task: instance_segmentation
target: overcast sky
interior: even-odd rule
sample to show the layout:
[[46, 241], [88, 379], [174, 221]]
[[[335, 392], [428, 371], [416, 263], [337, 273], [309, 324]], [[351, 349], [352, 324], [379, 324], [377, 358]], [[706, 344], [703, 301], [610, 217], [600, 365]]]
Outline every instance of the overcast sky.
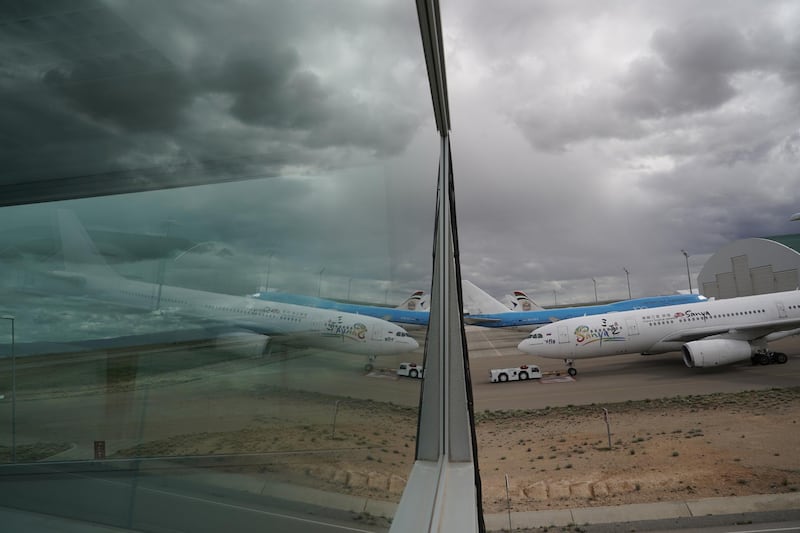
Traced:
[[[165, 232], [163, 220], [172, 219], [171, 235], [222, 243], [181, 259], [184, 269], [213, 268], [215, 288], [231, 292], [253, 289], [270, 273], [272, 288], [379, 301], [429, 285], [438, 145], [413, 1], [249, 3], [83, 0], [75, 13], [22, 4], [6, 15], [0, 88], [6, 103], [0, 110], [2, 183], [124, 171], [140, 180], [262, 177], [255, 181], [65, 202], [89, 227], [147, 233]], [[607, 2], [443, 0], [442, 7], [463, 276], [498, 298], [515, 289], [524, 289], [543, 305], [594, 300], [594, 276], [600, 299], [627, 297], [626, 268], [634, 298], [689, 288], [682, 249], [689, 251], [693, 285], [706, 258], [732, 239], [798, 232], [788, 217], [800, 210], [800, 4], [793, 1]], [[57, 204], [0, 209], [0, 220], [7, 231], [46, 220]], [[224, 246], [233, 256], [216, 254]]]
[[560, 302], [594, 299], [592, 277], [597, 279], [599, 298], [627, 297], [625, 267], [629, 270], [633, 297], [689, 288], [682, 249], [688, 250], [694, 286], [705, 259], [722, 245], [739, 238], [799, 232], [799, 227], [787, 219], [800, 209], [800, 4], [792, 1], [548, 2], [485, 2], [477, 1], [442, 2], [460, 223], [463, 275], [495, 294], [516, 287], [533, 292], [543, 304], [552, 303], [555, 289]]

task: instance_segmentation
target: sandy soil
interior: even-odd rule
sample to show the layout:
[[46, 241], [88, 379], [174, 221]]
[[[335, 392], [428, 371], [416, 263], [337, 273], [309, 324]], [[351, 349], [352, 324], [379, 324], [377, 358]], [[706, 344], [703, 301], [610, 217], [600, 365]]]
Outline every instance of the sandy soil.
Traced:
[[[479, 444], [485, 511], [494, 512], [506, 509], [505, 473], [509, 476], [511, 507], [515, 510], [531, 510], [691, 499], [705, 497], [776, 493], [800, 490], [800, 433], [797, 422], [800, 417], [800, 389], [790, 389], [623, 403], [608, 406], [608, 426], [601, 408], [594, 406], [568, 407], [528, 413], [490, 413], [478, 425]], [[611, 432], [611, 448], [609, 442], [607, 427]]]
[[[485, 513], [507, 510], [506, 479], [508, 475], [510, 506], [515, 511], [691, 499], [705, 497], [789, 492], [800, 489], [800, 388], [676, 398], [606, 405], [611, 436], [611, 448], [601, 406], [580, 406], [528, 411], [503, 411], [478, 413], [476, 427]], [[337, 409], [335, 429], [331, 422], [330, 397], [266, 389], [260, 394], [266, 405], [278, 404], [281, 409], [258, 416], [248, 427], [234, 431], [177, 435], [116, 452], [116, 456], [148, 456], [267, 452], [256, 466], [240, 467], [238, 471], [333, 491], [398, 501], [413, 462], [416, 426], [416, 410], [377, 402], [351, 400]]]

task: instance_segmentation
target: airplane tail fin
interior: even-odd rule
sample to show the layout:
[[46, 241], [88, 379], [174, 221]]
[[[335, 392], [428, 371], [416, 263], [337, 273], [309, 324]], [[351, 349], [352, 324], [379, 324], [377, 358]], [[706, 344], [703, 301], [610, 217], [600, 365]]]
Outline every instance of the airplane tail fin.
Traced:
[[110, 268], [98, 251], [85, 229], [73, 212], [59, 209], [57, 215], [60, 234], [62, 251], [66, 271], [93, 277], [121, 277], [114, 270]]
[[493, 314], [510, 312], [509, 308], [501, 302], [494, 298], [484, 291], [476, 286], [468, 280], [462, 280], [462, 292], [464, 312], [468, 314]]
[[424, 299], [424, 292], [421, 290], [416, 290], [412, 295], [399, 305], [395, 308], [399, 309], [410, 310], [415, 311], [424, 309], [425, 300]]
[[513, 293], [515, 306], [513, 311], [532, 311], [543, 310], [543, 308], [537, 304], [526, 295], [527, 294], [520, 290], [514, 290]]

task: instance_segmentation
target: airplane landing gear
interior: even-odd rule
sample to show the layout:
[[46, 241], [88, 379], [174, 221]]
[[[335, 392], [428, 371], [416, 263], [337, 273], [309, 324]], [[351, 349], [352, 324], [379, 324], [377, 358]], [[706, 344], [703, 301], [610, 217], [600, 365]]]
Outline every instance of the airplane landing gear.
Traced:
[[567, 367], [567, 372], [569, 376], [573, 377], [577, 375], [577, 370], [573, 365], [573, 360], [569, 359], [565, 359], [564, 361], [568, 368]]
[[368, 362], [364, 365], [364, 369], [366, 372], [370, 372], [374, 369], [374, 365], [373, 364], [377, 356], [373, 355], [369, 355], [368, 358]]
[[784, 364], [788, 361], [788, 357], [785, 353], [777, 352], [762, 351], [754, 354], [751, 358], [752, 364], [757, 365]]

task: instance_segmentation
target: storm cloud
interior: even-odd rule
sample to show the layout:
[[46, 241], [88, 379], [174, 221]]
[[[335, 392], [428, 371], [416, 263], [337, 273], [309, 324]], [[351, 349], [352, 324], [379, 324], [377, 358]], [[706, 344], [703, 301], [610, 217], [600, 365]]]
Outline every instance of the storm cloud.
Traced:
[[[204, 186], [68, 203], [91, 229], [165, 234], [164, 220], [174, 220], [171, 236], [224, 245], [234, 254], [226, 258], [195, 252], [182, 258], [185, 275], [211, 274], [211, 280], [192, 279], [193, 286], [239, 291], [256, 285], [270, 265], [273, 285], [342, 297], [352, 290], [360, 299], [388, 300], [390, 291], [425, 288], [430, 279], [438, 143], [414, 4], [398, 2], [178, 2], [87, 0], [72, 4], [74, 13], [47, 19], [32, 3], [6, 19], [0, 89], [7, 105], [0, 108], [2, 185], [85, 175], [93, 187], [125, 177], [132, 184]], [[719, 247], [737, 238], [798, 232], [788, 218], [800, 209], [800, 8], [790, 0], [636, 2], [632, 0], [590, 1], [484, 2], [471, 0], [441, 3], [452, 126], [452, 147], [463, 276], [497, 297], [519, 288], [548, 304], [593, 300], [595, 279], [599, 298], [627, 298], [626, 268], [634, 297], [688, 289], [682, 248], [688, 251], [693, 275]], [[45, 206], [0, 211], [3, 228], [44, 220], [53, 207]], [[149, 264], [138, 275], [153, 275]], [[209, 183], [249, 180], [222, 186]]]

